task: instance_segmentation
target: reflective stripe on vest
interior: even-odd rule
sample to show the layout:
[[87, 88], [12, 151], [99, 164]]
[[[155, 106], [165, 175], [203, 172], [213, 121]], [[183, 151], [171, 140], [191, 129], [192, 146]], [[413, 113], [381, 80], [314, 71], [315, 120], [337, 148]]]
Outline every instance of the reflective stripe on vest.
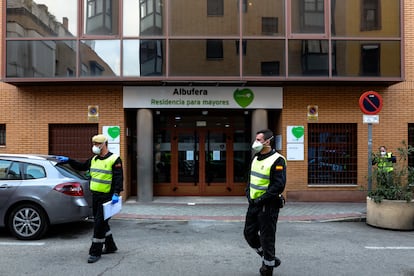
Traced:
[[107, 158], [103, 160], [97, 159], [99, 158], [94, 157], [91, 162], [90, 173], [91, 177], [90, 186], [90, 190], [98, 192], [109, 193], [111, 188], [112, 180], [112, 167], [118, 157], [116, 154], [113, 154]]
[[277, 152], [274, 154], [268, 157], [261, 161], [257, 160], [257, 156], [255, 156], [252, 162], [249, 187], [250, 185], [250, 199], [256, 199], [263, 195], [267, 190], [270, 183], [270, 171], [271, 167], [276, 160], [280, 157], [285, 158]]
[[384, 172], [388, 172], [388, 173], [393, 171], [393, 164], [391, 160], [390, 160], [392, 157], [392, 153], [387, 153], [386, 156], [382, 157], [379, 157], [378, 164], [378, 169], [379, 169]]

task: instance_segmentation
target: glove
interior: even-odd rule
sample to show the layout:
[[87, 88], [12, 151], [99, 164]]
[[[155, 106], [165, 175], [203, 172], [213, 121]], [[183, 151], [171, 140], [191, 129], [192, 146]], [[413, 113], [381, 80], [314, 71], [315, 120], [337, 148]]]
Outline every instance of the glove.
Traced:
[[65, 156], [56, 156], [56, 159], [61, 163], [63, 163], [68, 162], [69, 158]]
[[119, 201], [119, 195], [115, 193], [116, 194], [113, 194], [111, 203], [114, 204], [118, 203]]

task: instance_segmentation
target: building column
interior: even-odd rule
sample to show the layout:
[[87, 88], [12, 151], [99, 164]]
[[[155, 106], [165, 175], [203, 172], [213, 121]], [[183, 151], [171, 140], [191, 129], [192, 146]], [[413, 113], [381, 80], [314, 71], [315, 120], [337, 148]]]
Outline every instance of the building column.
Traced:
[[137, 111], [137, 116], [136, 120], [137, 124], [137, 162], [136, 166], [137, 170], [137, 192], [138, 196], [137, 201], [148, 202], [153, 200], [153, 119], [151, 110], [145, 109], [141, 109]]
[[261, 109], [257, 109], [252, 112], [252, 140], [253, 142], [256, 138], [256, 133], [261, 130], [269, 128], [268, 123], [268, 114], [267, 110]]

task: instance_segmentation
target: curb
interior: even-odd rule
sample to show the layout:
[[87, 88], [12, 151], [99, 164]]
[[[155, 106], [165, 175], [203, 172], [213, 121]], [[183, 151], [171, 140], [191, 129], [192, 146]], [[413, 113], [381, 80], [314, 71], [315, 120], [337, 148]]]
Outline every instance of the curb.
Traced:
[[[237, 222], [245, 222], [245, 216], [219, 216], [177, 215], [145, 215], [135, 214], [121, 213], [114, 216], [113, 219], [136, 220], [159, 220], [182, 221], [214, 221]], [[280, 216], [278, 221], [291, 222], [362, 222], [366, 220], [365, 215], [356, 213], [351, 213], [349, 214], [337, 214], [315, 215], [289, 216]]]

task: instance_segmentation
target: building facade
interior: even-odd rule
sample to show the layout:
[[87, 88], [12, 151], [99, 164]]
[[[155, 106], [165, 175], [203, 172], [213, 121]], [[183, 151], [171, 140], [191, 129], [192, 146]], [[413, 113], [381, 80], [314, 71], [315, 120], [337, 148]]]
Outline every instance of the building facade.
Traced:
[[[385, 145], [394, 152], [403, 140], [414, 145], [413, 76], [412, 48], [414, 13], [413, 0], [228, 0], [187, 1], [181, 0], [2, 0], [2, 51], [0, 117], [0, 153], [36, 153], [66, 155], [81, 160], [91, 155], [90, 137], [100, 131], [108, 135], [111, 150], [121, 155], [125, 169], [124, 196], [150, 202], [154, 196], [231, 196], [244, 195], [251, 154], [250, 146], [256, 131], [267, 127], [275, 132], [274, 145], [288, 160], [286, 196], [288, 200], [309, 201], [362, 201], [367, 188], [369, 150]], [[359, 100], [366, 91], [378, 92], [383, 108], [363, 118]]]

